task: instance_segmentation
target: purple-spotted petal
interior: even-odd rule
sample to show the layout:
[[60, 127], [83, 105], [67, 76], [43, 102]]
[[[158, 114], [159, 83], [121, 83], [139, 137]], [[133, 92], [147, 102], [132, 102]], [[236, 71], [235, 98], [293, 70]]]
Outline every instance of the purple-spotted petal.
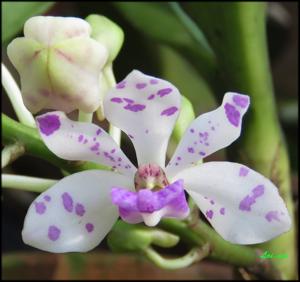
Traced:
[[136, 169], [112, 138], [102, 129], [94, 124], [90, 123], [76, 122], [71, 120], [62, 112], [55, 111], [47, 113], [36, 118], [37, 123], [37, 127], [44, 142], [49, 149], [55, 154], [61, 158], [69, 160], [73, 160], [90, 161], [103, 164], [112, 167], [123, 174], [133, 176]]
[[179, 113], [180, 109], [181, 98], [177, 89], [170, 83], [164, 80], [152, 77], [144, 74], [139, 71], [134, 70], [121, 82], [115, 88], [110, 90], [106, 96], [104, 102], [105, 115], [110, 122], [125, 132], [131, 139], [135, 147], [139, 165], [150, 163], [155, 163], [164, 168], [165, 166], [165, 158], [168, 141]]
[[216, 230], [224, 239], [236, 244], [254, 244], [263, 242], [271, 239], [289, 230], [291, 226], [291, 220], [288, 211], [284, 202], [273, 183], [262, 175], [247, 167], [238, 163], [222, 162], [210, 162], [186, 169], [176, 175], [174, 179], [184, 179], [185, 184], [185, 188], [209, 221]]
[[117, 209], [111, 202], [110, 195], [111, 187], [117, 185], [121, 185], [128, 188], [133, 187], [133, 183], [132, 179], [114, 172], [95, 170], [90, 170], [71, 175], [61, 180], [51, 188], [38, 196], [29, 208], [26, 216], [22, 233], [23, 241], [29, 245], [42, 250], [56, 253], [73, 252], [85, 252], [90, 250], [98, 245], [110, 230], [118, 217], [118, 213]]
[[238, 93], [228, 92], [224, 96], [222, 105], [215, 110], [201, 115], [192, 122], [183, 136], [174, 154], [167, 167], [166, 171], [168, 176], [173, 176], [178, 172], [188, 167], [195, 165], [198, 161], [211, 154], [221, 149], [226, 147], [236, 140], [240, 135], [242, 123], [242, 118], [249, 106], [250, 100], [248, 96], [239, 94]]
[[175, 182], [158, 191], [154, 192], [148, 189], [142, 189], [137, 192], [133, 192], [117, 187], [113, 188], [111, 194], [113, 204], [118, 206], [120, 215], [123, 220], [130, 223], [138, 223], [144, 221], [147, 226], [154, 226], [159, 222], [162, 217], [180, 218], [181, 219], [185, 218], [189, 213], [189, 208], [186, 202], [182, 179]]

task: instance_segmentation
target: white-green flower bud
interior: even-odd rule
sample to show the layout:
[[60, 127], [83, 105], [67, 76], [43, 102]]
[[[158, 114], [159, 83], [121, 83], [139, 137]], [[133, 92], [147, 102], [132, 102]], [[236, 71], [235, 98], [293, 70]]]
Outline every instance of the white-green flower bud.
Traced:
[[15, 39], [8, 45], [7, 50], [8, 56], [11, 61], [20, 74], [21, 82], [21, 90], [25, 106], [33, 113], [35, 113], [43, 109], [53, 109], [68, 112], [78, 109], [84, 112], [93, 112], [98, 108], [101, 102], [101, 98], [99, 95], [99, 77], [103, 68], [107, 61], [108, 55], [106, 48], [100, 43], [90, 37], [91, 31], [90, 25], [85, 21], [78, 18], [68, 17], [36, 16], [27, 20], [24, 26], [24, 37]]

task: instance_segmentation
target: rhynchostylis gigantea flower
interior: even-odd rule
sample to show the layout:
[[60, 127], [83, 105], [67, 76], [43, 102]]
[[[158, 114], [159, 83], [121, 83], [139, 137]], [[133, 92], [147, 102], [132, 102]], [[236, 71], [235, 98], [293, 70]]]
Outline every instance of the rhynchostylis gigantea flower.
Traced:
[[113, 124], [121, 129], [131, 138], [137, 154], [138, 168], [134, 166], [108, 134], [95, 124], [76, 122], [68, 119], [64, 113], [55, 111], [37, 117], [37, 124], [42, 138], [49, 149], [62, 159], [90, 161], [113, 167], [114, 171], [93, 170], [80, 172], [66, 177], [42, 194], [32, 203], [26, 216], [22, 235], [25, 243], [43, 250], [55, 252], [87, 251], [97, 246], [110, 230], [120, 214], [123, 220], [130, 223], [144, 222], [150, 226], [155, 226], [163, 216], [184, 219], [189, 213], [184, 190], [191, 196], [214, 228], [225, 239], [236, 244], [252, 244], [266, 241], [288, 230], [292, 224], [286, 206], [273, 183], [263, 176], [244, 165], [228, 162], [210, 162], [197, 165], [199, 160], [230, 144], [239, 137], [242, 124], [242, 118], [248, 108], [250, 100], [248, 96], [230, 92], [225, 94], [222, 105], [215, 110], [201, 115], [190, 124], [169, 163], [165, 168], [165, 156], [169, 138], [180, 110], [181, 96], [177, 89], [167, 81], [147, 75], [135, 70], [106, 95], [104, 105], [106, 117]]
[[106, 62], [108, 57], [108, 50], [101, 44], [90, 37], [91, 29], [89, 23], [81, 19], [72, 17], [35, 16], [27, 20], [24, 26], [24, 37], [14, 39], [7, 47], [8, 56], [11, 61], [20, 74], [22, 94], [25, 106], [34, 114], [43, 109], [51, 109], [60, 110], [67, 112], [77, 109], [87, 113], [95, 111], [99, 106], [101, 102], [99, 81], [102, 69]]

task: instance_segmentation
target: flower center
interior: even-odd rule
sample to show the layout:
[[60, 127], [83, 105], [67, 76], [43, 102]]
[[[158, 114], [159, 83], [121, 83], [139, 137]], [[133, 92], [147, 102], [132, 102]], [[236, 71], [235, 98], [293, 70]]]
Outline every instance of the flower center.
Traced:
[[136, 173], [134, 178], [136, 191], [147, 188], [148, 189], [152, 189], [150, 190], [156, 191], [160, 190], [169, 184], [169, 183], [165, 174], [165, 173], [161, 167], [155, 164], [144, 164], [139, 167]]

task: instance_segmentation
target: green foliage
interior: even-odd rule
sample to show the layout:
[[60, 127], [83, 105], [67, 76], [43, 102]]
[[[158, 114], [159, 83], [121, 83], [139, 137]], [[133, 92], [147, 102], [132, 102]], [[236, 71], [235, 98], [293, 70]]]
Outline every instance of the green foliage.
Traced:
[[26, 20], [31, 17], [37, 15], [41, 14], [48, 10], [55, 2], [2, 2], [2, 44], [6, 43], [14, 37], [17, 33], [21, 31]]

